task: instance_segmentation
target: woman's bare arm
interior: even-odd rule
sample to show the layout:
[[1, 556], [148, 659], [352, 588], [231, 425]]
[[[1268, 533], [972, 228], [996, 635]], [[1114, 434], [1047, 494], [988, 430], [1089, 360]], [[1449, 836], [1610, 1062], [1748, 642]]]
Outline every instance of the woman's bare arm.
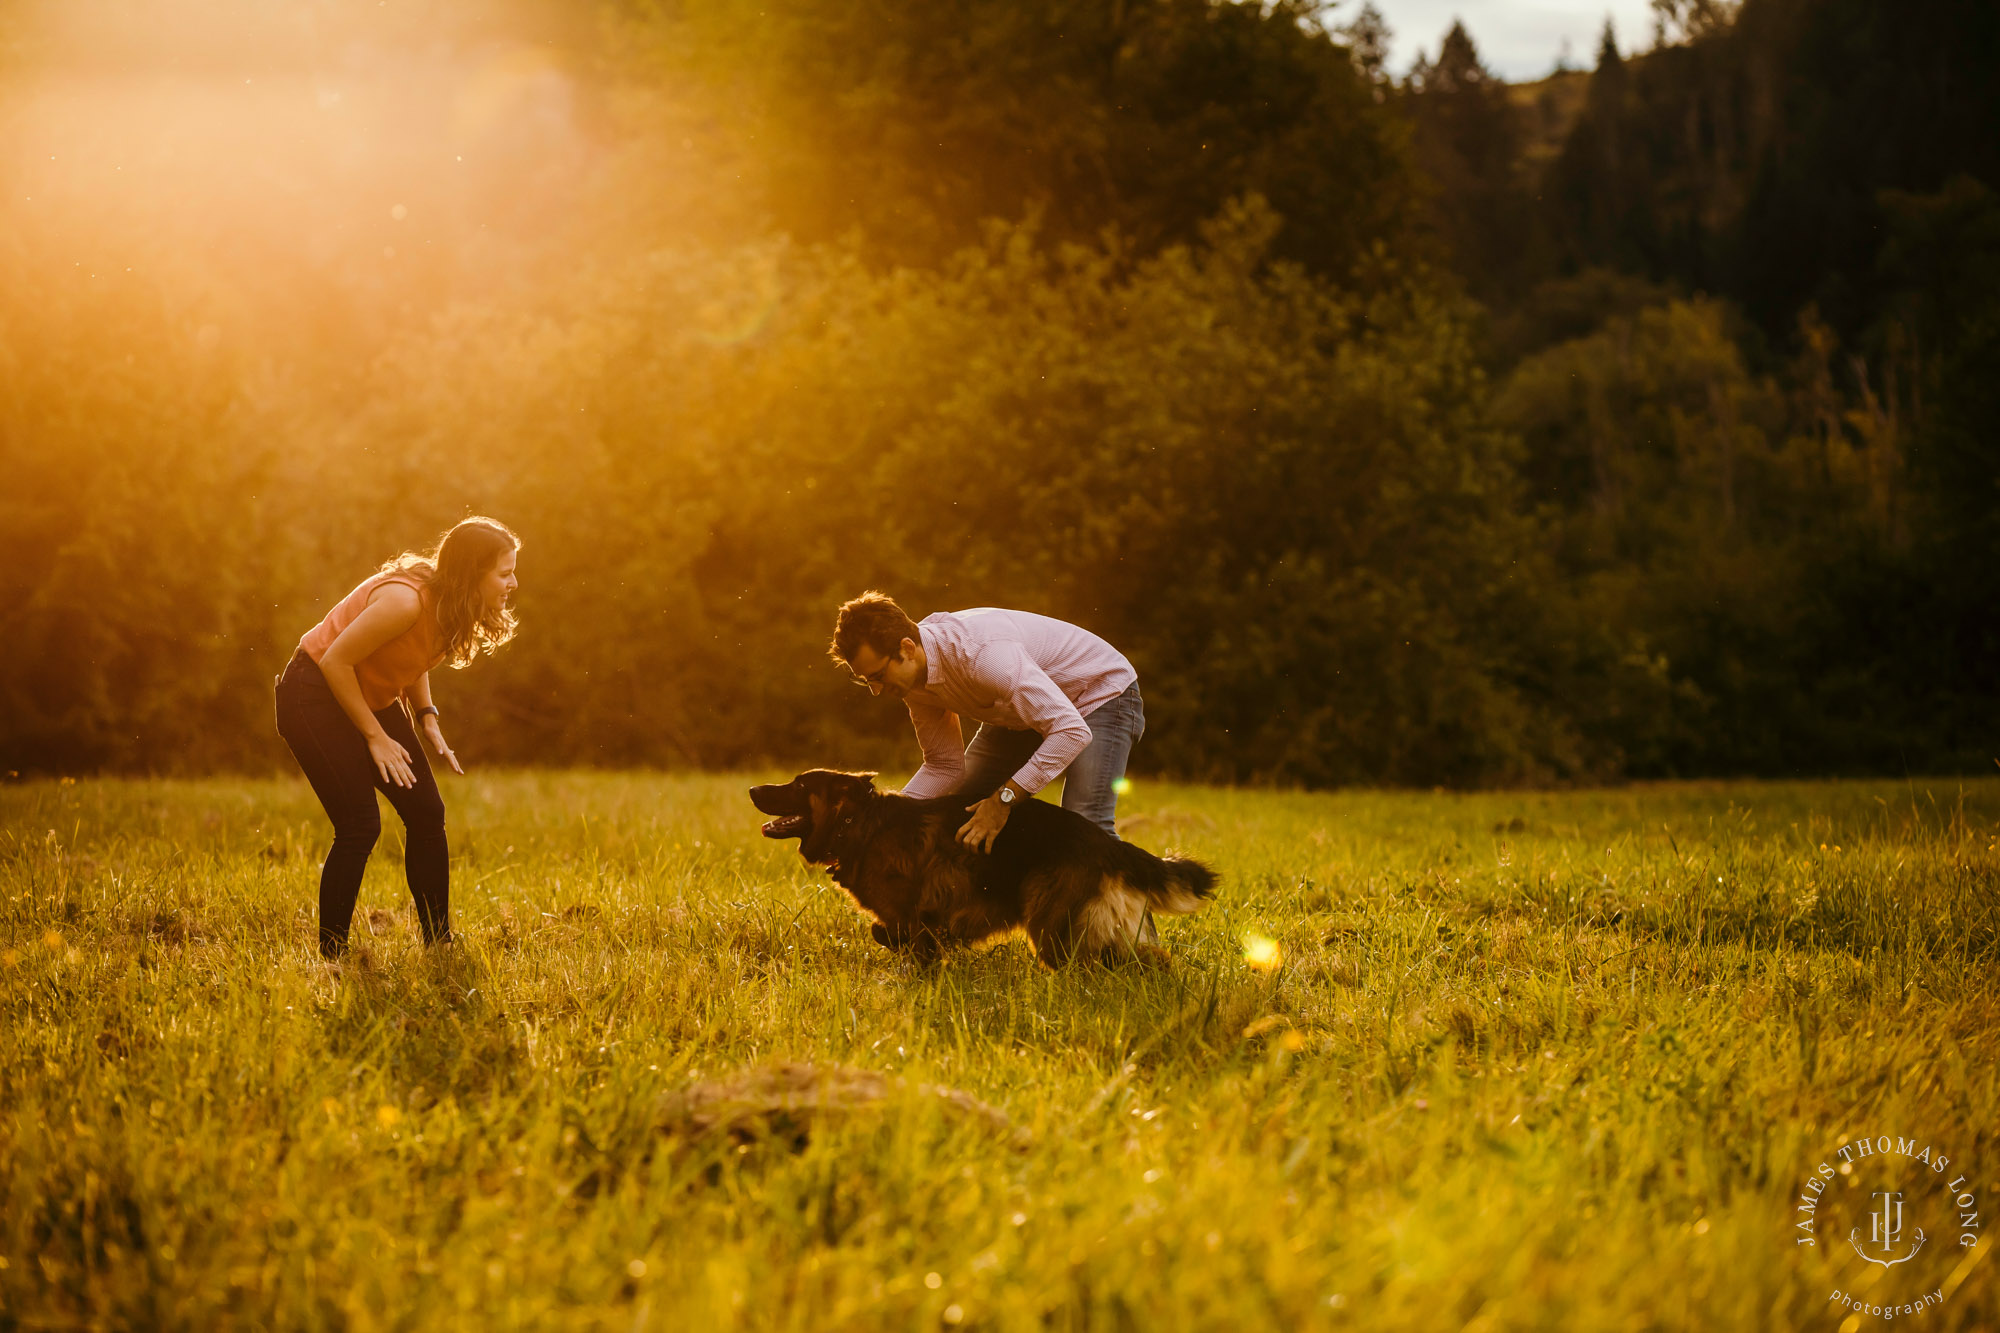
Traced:
[[382, 729], [360, 691], [355, 665], [414, 626], [422, 608], [417, 592], [404, 584], [390, 583], [377, 587], [363, 611], [329, 645], [318, 664], [336, 700], [366, 740], [372, 758], [384, 780], [406, 788], [415, 785], [408, 752]]
[[[464, 771], [454, 753], [445, 741], [437, 712], [422, 715], [419, 727], [436, 752], [449, 763], [453, 771], [462, 775]], [[434, 708], [428, 670], [404, 693], [415, 710], [421, 713], [425, 708]]]

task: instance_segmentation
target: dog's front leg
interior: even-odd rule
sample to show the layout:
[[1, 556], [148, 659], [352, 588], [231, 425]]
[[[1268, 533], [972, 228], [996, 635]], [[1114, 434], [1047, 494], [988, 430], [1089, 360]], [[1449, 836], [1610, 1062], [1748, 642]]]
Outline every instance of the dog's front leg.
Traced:
[[913, 927], [905, 923], [887, 923], [878, 921], [871, 926], [871, 935], [877, 943], [885, 947], [910, 954], [922, 961], [931, 961], [942, 954], [942, 941], [927, 927]]
[[894, 921], [887, 922], [877, 921], [871, 928], [871, 935], [878, 944], [901, 951], [920, 946], [925, 932], [915, 930], [906, 923]]

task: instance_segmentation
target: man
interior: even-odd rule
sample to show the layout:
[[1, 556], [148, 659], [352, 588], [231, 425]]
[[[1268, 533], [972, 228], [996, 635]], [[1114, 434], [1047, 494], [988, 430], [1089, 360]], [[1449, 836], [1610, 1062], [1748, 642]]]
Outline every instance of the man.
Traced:
[[[870, 591], [840, 607], [830, 654], [878, 697], [886, 693], [906, 703], [922, 750], [924, 763], [903, 790], [910, 797], [929, 797], [955, 792], [977, 799], [957, 837], [969, 845], [987, 852], [1015, 806], [1061, 775], [1064, 779], [1062, 805], [1114, 836], [1117, 792], [1132, 747], [1144, 732], [1143, 706], [1135, 671], [1129, 661], [1101, 638], [1072, 624], [1030, 613], [994, 608], [932, 614], [917, 625], [888, 595]], [[1157, 930], [1148, 912], [1137, 943], [1158, 944]], [[961, 717], [980, 724], [969, 746], [963, 739]]]

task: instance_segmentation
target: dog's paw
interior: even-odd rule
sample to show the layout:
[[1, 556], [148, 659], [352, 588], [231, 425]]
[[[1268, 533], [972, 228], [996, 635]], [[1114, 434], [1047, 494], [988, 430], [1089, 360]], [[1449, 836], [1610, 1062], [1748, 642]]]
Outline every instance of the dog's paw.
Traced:
[[1134, 943], [1128, 945], [1105, 948], [1094, 956], [1096, 962], [1105, 967], [1112, 968], [1135, 966], [1150, 969], [1165, 969], [1171, 966], [1171, 954], [1158, 944]]

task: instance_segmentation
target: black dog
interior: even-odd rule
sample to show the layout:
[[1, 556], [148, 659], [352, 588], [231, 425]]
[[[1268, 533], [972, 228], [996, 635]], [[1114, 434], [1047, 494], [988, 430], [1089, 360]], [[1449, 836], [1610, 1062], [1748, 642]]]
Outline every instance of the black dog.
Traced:
[[1161, 858], [1109, 835], [1079, 815], [1038, 800], [1017, 804], [989, 854], [958, 843], [955, 834], [967, 818], [967, 797], [951, 796], [922, 800], [874, 789], [873, 774], [812, 770], [785, 784], [753, 787], [749, 795], [759, 810], [775, 817], [762, 827], [767, 838], [800, 838], [804, 860], [828, 866], [833, 876], [875, 920], [875, 940], [929, 958], [950, 942], [973, 942], [1018, 927], [1025, 929], [1040, 962], [1053, 967], [1079, 955], [1104, 959], [1130, 955], [1145, 909], [1164, 914], [1192, 913], [1212, 895], [1217, 876], [1191, 859]]

